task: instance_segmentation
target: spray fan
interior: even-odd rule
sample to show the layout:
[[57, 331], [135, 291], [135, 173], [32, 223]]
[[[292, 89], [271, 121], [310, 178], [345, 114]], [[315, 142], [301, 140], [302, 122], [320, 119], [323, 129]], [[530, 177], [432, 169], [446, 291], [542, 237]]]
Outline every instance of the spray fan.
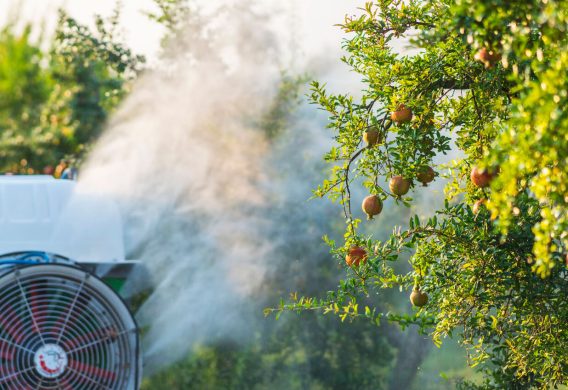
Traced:
[[125, 259], [120, 218], [116, 206], [106, 198], [77, 192], [75, 182], [43, 176], [0, 176], [0, 390], [86, 389], [138, 390], [141, 374], [141, 361], [139, 347], [139, 332], [136, 323], [119, 293], [122, 284], [136, 263]]

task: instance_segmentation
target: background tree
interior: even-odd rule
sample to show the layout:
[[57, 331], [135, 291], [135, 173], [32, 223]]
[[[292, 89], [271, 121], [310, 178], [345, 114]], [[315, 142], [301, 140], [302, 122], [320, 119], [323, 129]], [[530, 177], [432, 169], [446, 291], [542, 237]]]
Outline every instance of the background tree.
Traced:
[[[44, 53], [40, 47], [42, 37], [36, 42], [30, 41], [31, 27], [26, 27], [23, 32], [18, 34], [13, 23], [5, 27], [0, 35], [0, 81], [1, 104], [0, 109], [0, 144], [1, 170], [16, 173], [52, 172], [54, 167], [63, 159], [70, 161], [80, 159], [88, 146], [100, 134], [108, 116], [128, 92], [127, 84], [141, 69], [143, 58], [134, 54], [117, 40], [115, 29], [118, 22], [118, 11], [107, 21], [97, 15], [95, 32], [78, 23], [61, 11], [49, 53]], [[57, 173], [59, 174], [64, 165], [60, 165]]]
[[[324, 158], [331, 166], [329, 177], [314, 193], [337, 201], [345, 210], [346, 230], [343, 243], [327, 240], [340, 263], [347, 260], [345, 279], [326, 299], [298, 298], [277, 310], [319, 309], [346, 318], [366, 317], [378, 324], [383, 317], [404, 327], [412, 324], [429, 333], [438, 346], [445, 337], [457, 336], [468, 351], [472, 366], [480, 365], [487, 377], [481, 388], [546, 388], [568, 382], [568, 333], [564, 324], [568, 319], [567, 229], [568, 117], [565, 107], [568, 96], [567, 49], [567, 3], [558, 1], [524, 1], [468, 0], [416, 1], [384, 0], [368, 3], [360, 16], [347, 17], [342, 28], [351, 35], [344, 45], [349, 54], [343, 60], [361, 75], [365, 85], [361, 98], [326, 93], [325, 87], [314, 81], [312, 99], [328, 112], [336, 144]], [[388, 206], [411, 205], [413, 200], [405, 195], [410, 185], [416, 194], [430, 190], [418, 184], [448, 178], [445, 207], [426, 218], [412, 217], [407, 226], [396, 228], [388, 240], [378, 240], [362, 228], [378, 222], [364, 222], [351, 205], [364, 199], [355, 199], [353, 188], [361, 186]], [[372, 304], [359, 304], [365, 296], [395, 287], [408, 290], [415, 306], [413, 312], [386, 313]], [[400, 37], [407, 37], [418, 51], [411, 55], [395, 51], [393, 43]], [[408, 251], [413, 271], [398, 273], [396, 261]], [[441, 164], [440, 156], [452, 150], [460, 152], [460, 157]], [[368, 202], [366, 213], [376, 214], [380, 211]]]
[[15, 168], [27, 170], [27, 158], [30, 154], [26, 154], [22, 145], [30, 134], [32, 129], [40, 122], [42, 105], [46, 103], [54, 83], [49, 73], [45, 71], [42, 63], [46, 56], [39, 47], [38, 43], [32, 42], [30, 37], [32, 30], [31, 26], [27, 25], [19, 35], [14, 32], [14, 23], [5, 26], [0, 33], [0, 127], [1, 133], [0, 146], [0, 156], [3, 162], [3, 170]]

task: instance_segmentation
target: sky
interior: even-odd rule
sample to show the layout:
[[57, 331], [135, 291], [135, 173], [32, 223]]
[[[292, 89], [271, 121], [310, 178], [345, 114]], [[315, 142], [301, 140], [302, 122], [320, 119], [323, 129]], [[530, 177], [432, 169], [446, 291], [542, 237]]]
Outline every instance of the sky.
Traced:
[[[279, 6], [285, 11], [274, 9], [274, 12], [279, 12], [283, 14], [281, 27], [290, 33], [290, 38], [298, 42], [301, 47], [296, 48], [296, 53], [311, 58], [321, 56], [338, 58], [341, 50], [342, 31], [335, 25], [342, 22], [346, 14], [357, 12], [357, 7], [363, 4], [365, 0], [288, 0]], [[69, 14], [84, 23], [92, 23], [94, 14], [111, 15], [117, 0], [99, 0], [93, 1], [81, 0], [0, 0], [0, 21], [2, 25], [19, 9], [19, 20], [30, 21], [38, 25], [44, 23], [48, 32], [53, 30], [56, 21], [57, 9], [61, 7], [65, 8]], [[162, 29], [144, 15], [145, 11], [155, 10], [153, 0], [122, 0], [122, 14], [121, 25], [124, 38], [127, 43], [135, 52], [145, 54], [150, 60], [157, 55]], [[208, 5], [215, 4], [215, 0], [192, 0], [206, 9]]]
[[[21, 19], [38, 25], [45, 23], [47, 31], [52, 31], [56, 22], [57, 10], [62, 7], [68, 11], [70, 15], [76, 18], [81, 22], [92, 24], [94, 14], [110, 15], [115, 7], [116, 0], [99, 0], [93, 1], [81, 0], [0, 0], [0, 23], [4, 24], [15, 13], [19, 13]], [[149, 21], [142, 11], [154, 10], [152, 0], [123, 0], [123, 8], [121, 25], [123, 30], [125, 40], [133, 50], [153, 57], [159, 48], [159, 38], [162, 32], [160, 27]]]

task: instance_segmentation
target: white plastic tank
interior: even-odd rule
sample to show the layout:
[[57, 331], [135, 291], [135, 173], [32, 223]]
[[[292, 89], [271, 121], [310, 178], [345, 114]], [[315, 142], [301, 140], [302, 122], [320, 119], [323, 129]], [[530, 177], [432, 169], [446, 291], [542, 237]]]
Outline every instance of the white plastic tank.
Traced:
[[125, 260], [122, 223], [118, 208], [112, 200], [99, 196], [76, 192], [76, 182], [69, 180], [59, 180], [49, 176], [13, 176], [5, 175], [0, 177], [0, 255], [17, 252], [32, 251], [46, 252], [66, 257], [79, 262], [112, 262]]

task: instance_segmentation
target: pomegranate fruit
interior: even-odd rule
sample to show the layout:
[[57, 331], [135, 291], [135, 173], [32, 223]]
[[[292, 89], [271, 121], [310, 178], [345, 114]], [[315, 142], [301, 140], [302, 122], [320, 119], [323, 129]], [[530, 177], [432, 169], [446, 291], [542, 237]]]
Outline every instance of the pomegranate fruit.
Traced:
[[483, 47], [475, 54], [474, 59], [481, 62], [485, 65], [486, 69], [491, 67], [501, 59], [501, 55], [497, 52]]
[[411, 121], [413, 115], [411, 110], [408, 108], [403, 104], [402, 104], [397, 107], [396, 111], [392, 112], [391, 115], [391, 120], [398, 124], [406, 123]]
[[362, 209], [369, 219], [373, 219], [374, 216], [380, 214], [382, 210], [383, 206], [381, 199], [376, 195], [369, 195], [363, 200], [362, 205]]
[[412, 292], [410, 296], [410, 300], [412, 304], [413, 305], [417, 307], [422, 307], [426, 305], [428, 301], [428, 295], [424, 292], [423, 292], [417, 287], [415, 287]]
[[398, 196], [400, 196], [404, 195], [409, 191], [410, 185], [411, 184], [409, 180], [405, 179], [402, 176], [399, 175], [392, 177], [389, 182], [389, 187], [392, 193]]
[[435, 172], [431, 167], [427, 167], [418, 172], [417, 177], [418, 181], [422, 183], [424, 187], [428, 185], [427, 184], [433, 181], [435, 177]]
[[365, 249], [361, 247], [357, 246], [354, 246], [350, 248], [346, 257], [346, 261], [347, 265], [351, 267], [354, 266], [358, 266], [359, 264], [363, 264], [366, 262], [367, 258], [367, 253]]
[[480, 199], [475, 202], [472, 208], [472, 210], [474, 214], [478, 214], [481, 210], [481, 207], [486, 203], [486, 199]]
[[493, 174], [487, 170], [483, 170], [477, 167], [474, 167], [471, 172], [470, 178], [474, 185], [478, 186], [476, 187], [484, 188], [489, 186], [491, 182], [494, 177], [494, 174]]
[[379, 131], [375, 129], [371, 129], [371, 130], [366, 131], [363, 136], [363, 140], [367, 145], [367, 147], [372, 147], [382, 142]]

